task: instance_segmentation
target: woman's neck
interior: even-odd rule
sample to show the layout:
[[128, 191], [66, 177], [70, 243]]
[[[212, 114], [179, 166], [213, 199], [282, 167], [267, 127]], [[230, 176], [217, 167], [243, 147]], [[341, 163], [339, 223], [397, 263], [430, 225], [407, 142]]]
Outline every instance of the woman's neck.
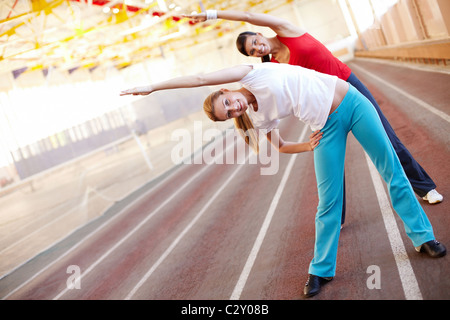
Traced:
[[243, 87], [237, 90], [235, 90], [243, 94], [246, 99], [248, 103], [249, 104], [256, 103], [256, 99], [254, 95], [248, 90], [245, 88]]
[[247, 103], [250, 107], [251, 104], [251, 107], [255, 112], [258, 111], [258, 106], [256, 98], [251, 92], [243, 87], [235, 91], [241, 92], [239, 93], [243, 94], [247, 101]]
[[288, 47], [281, 42], [277, 37], [273, 37], [268, 39], [269, 44], [271, 49], [270, 52], [271, 53], [273, 58], [279, 62], [282, 63], [287, 63], [289, 62], [290, 54]]
[[267, 39], [268, 41], [271, 49], [270, 52], [271, 54], [276, 56], [282, 49], [283, 45], [279, 39], [275, 36], [276, 37], [268, 38]]

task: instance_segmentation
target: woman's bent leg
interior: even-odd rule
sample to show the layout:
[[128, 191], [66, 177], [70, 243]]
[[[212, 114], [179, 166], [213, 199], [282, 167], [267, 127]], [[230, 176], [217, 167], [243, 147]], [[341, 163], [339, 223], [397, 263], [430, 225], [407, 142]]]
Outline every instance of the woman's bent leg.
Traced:
[[337, 250], [341, 224], [343, 197], [344, 164], [347, 132], [343, 131], [340, 125], [336, 114], [332, 114], [326, 125], [322, 130], [323, 136], [318, 147], [314, 151], [314, 159], [319, 198], [319, 202], [315, 219], [316, 235], [315, 241], [314, 256], [309, 268], [309, 273], [321, 277], [333, 277], [335, 274]]
[[[369, 156], [380, 174], [387, 184], [389, 192], [394, 209], [403, 221], [407, 234], [413, 242], [414, 246], [418, 246], [434, 238], [432, 227], [425, 213], [416, 198], [413, 190], [392, 145], [389, 140], [387, 135], [384, 130], [378, 115], [368, 100], [358, 93], [354, 95], [357, 102], [354, 103], [351, 121], [352, 132]], [[356, 89], [349, 87], [353, 90], [356, 92]]]
[[379, 116], [384, 129], [391, 143], [410, 182], [414, 190], [420, 197], [424, 197], [429, 191], [436, 188], [436, 186], [434, 182], [427, 173], [414, 158], [400, 140], [393, 129], [370, 92], [360, 80], [352, 73], [347, 80], [350, 83], [372, 103]]

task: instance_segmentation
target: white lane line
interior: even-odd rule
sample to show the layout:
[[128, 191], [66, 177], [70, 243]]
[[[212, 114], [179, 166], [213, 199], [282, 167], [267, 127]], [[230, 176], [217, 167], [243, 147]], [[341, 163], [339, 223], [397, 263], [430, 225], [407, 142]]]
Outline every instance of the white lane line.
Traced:
[[366, 153], [366, 159], [377, 196], [383, 219], [393, 253], [399, 273], [405, 296], [407, 300], [422, 300], [423, 298], [411, 264], [404, 246], [389, 200], [384, 188], [380, 175]]
[[[133, 296], [139, 289], [148, 279], [159, 266], [167, 257], [173, 250], [177, 245], [195, 224], [202, 216], [206, 211], [206, 210], [215, 200], [219, 195], [221, 195], [226, 186], [231, 182], [236, 175], [244, 165], [240, 164], [237, 168], [214, 194], [199, 212], [185, 228], [171, 244], [160, 257], [152, 266], [125, 298], [125, 300], [130, 300]], [[247, 155], [245, 163], [250, 156]]]
[[[168, 176], [162, 180], [157, 183], [154, 187], [147, 191], [125, 207], [119, 212], [110, 219], [99, 226], [82, 239], [82, 240], [69, 249], [63, 254], [43, 268], [27, 280], [3, 297], [2, 300], [6, 299], [25, 286], [47, 270], [65, 257], [78, 248], [103, 229], [110, 225], [113, 222], [125, 213], [132, 207], [138, 203], [150, 193], [162, 184], [179, 170], [175, 170]], [[209, 165], [208, 163], [196, 176], [205, 170]], [[223, 153], [221, 153], [216, 157], [221, 157]], [[187, 186], [186, 183], [183, 187]]]
[[[242, 292], [250, 273], [269, 227], [277, 206], [286, 184], [295, 161], [298, 154], [294, 154], [289, 161], [280, 183], [274, 196], [263, 223], [258, 235], [255, 241], [252, 249], [249, 255], [239, 278], [231, 295], [230, 300], [238, 300]], [[306, 125], [302, 132], [298, 141], [302, 141], [305, 139], [306, 131], [308, 127]]]
[[413, 96], [399, 88], [391, 84], [370, 72], [357, 65], [352, 65], [352, 69], [357, 69], [358, 71], [367, 75], [368, 76], [373, 78], [392, 89], [403, 95], [409, 99], [413, 101], [424, 108], [430, 112], [431, 112], [448, 122], [450, 122], [450, 115], [447, 114], [430, 105], [422, 100], [419, 99]]
[[[208, 167], [216, 161], [208, 163], [199, 171], [185, 183], [179, 188], [169, 197], [161, 204], [155, 209], [143, 220], [124, 237], [106, 252], [85, 270], [80, 276], [80, 278], [83, 278], [122, 244], [138, 231], [138, 230], [164, 207], [171, 201], [185, 188], [191, 186], [193, 181], [197, 179], [200, 175], [204, 173]], [[67, 287], [52, 299], [57, 300], [67, 292], [67, 291], [71, 289]], [[222, 157], [223, 153], [229, 149], [234, 146], [234, 143], [228, 146], [225, 150], [218, 154], [216, 158]]]
[[[123, 214], [130, 208], [140, 201], [150, 193], [154, 189], [151, 189], [126, 206], [118, 213], [110, 219], [95, 229], [79, 242], [69, 249], [63, 254], [43, 268], [26, 281], [17, 287], [2, 298], [3, 301], [13, 294], [32, 281], [47, 270], [76, 249], [86, 242], [92, 237], [110, 224], [117, 219]], [[50, 247], [46, 249], [47, 251]], [[163, 181], [159, 182], [162, 183]]]

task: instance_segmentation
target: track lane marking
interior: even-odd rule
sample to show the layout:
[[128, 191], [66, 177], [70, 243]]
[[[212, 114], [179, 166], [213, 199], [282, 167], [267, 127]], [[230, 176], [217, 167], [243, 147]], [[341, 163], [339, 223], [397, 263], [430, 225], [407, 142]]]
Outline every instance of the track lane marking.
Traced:
[[391, 204], [385, 190], [380, 176], [366, 152], [365, 154], [372, 181], [375, 189], [383, 220], [388, 236], [391, 247], [399, 273], [401, 282], [405, 296], [407, 300], [423, 300], [421, 292], [411, 264], [409, 259], [399, 230], [391, 206]]
[[[165, 206], [183, 190], [191, 185], [193, 181], [197, 179], [200, 175], [204, 173], [208, 167], [216, 161], [213, 161], [208, 163], [199, 171], [185, 183], [175, 192], [161, 204], [155, 209], [142, 221], [134, 228], [130, 231], [118, 242], [99, 258], [84, 271], [80, 276], [81, 279], [90, 272], [105, 259], [122, 244], [127, 240], [147, 222], [155, 215], [159, 212], [159, 210]], [[70, 289], [66, 287], [66, 288], [53, 298], [53, 300], [57, 300], [66, 293]], [[224, 150], [217, 155], [215, 159], [219, 158], [228, 150], [233, 147], [235, 143], [231, 144]], [[219, 142], [222, 143], [222, 140]]]
[[[244, 288], [253, 266], [257, 256], [261, 247], [273, 217], [279, 201], [283, 192], [293, 166], [298, 154], [294, 154], [289, 161], [285, 171], [275, 194], [270, 205], [266, 216], [249, 255], [239, 278], [231, 295], [230, 300], [238, 300]], [[299, 142], [304, 140], [308, 126], [305, 126], [298, 140]]]
[[401, 89], [396, 86], [391, 84], [372, 73], [357, 65], [353, 65], [352, 68], [356, 68], [360, 72], [365, 74], [370, 77], [371, 77], [380, 82], [384, 85], [396, 91], [409, 99], [413, 101], [427, 110], [431, 112], [448, 122], [450, 122], [450, 115], [447, 114], [441, 111], [427, 103], [413, 96]]
[[[148, 279], [159, 266], [169, 255], [177, 245], [203, 215], [208, 208], [223, 191], [227, 186], [234, 178], [244, 165], [245, 164], [239, 164], [237, 168], [213, 195], [203, 207], [200, 211], [183, 230], [164, 252], [156, 262], [152, 266], [141, 279], [133, 288], [128, 294], [124, 299], [129, 301]], [[248, 154], [245, 161], [246, 163], [249, 156]], [[251, 155], [254, 156], [254, 154]]]
[[[154, 189], [151, 189], [126, 206], [119, 212], [110, 219], [102, 224], [90, 233], [79, 242], [72, 247], [52, 262], [47, 265], [27, 280], [3, 297], [2, 300], [6, 299], [13, 294], [32, 281], [51, 267], [69, 254], [75, 250], [83, 244], [97, 233], [106, 227], [118, 218], [123, 214], [129, 209], [150, 193]], [[74, 232], [78, 230], [77, 228]], [[46, 249], [47, 251], [50, 247]], [[163, 181], [159, 182], [162, 183]]]
[[[69, 249], [59, 257], [36, 273], [31, 277], [11, 291], [8, 294], [1, 298], [1, 300], [5, 300], [12, 295], [35, 279], [65, 257], [77, 249], [95, 235], [102, 230], [108, 226], [117, 219], [128, 211], [132, 207], [138, 203], [156, 188], [163, 184], [167, 180], [174, 174], [179, 170], [176, 170], [168, 176], [159, 182], [153, 187], [123, 208], [115, 215], [107, 221], [102, 224], [92, 231], [85, 237], [79, 242]], [[207, 163], [195, 176], [199, 175], [202, 172], [208, 168], [211, 163]], [[217, 157], [221, 157], [223, 154], [223, 150]], [[225, 151], [235, 145], [228, 146]], [[188, 186], [188, 182], [182, 186], [184, 187]], [[192, 179], [188, 180], [191, 181]]]

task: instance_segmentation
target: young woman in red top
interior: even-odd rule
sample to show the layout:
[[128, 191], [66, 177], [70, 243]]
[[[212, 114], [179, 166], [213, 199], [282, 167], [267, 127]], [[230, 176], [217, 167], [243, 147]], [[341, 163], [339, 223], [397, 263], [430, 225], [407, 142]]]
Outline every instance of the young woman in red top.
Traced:
[[[403, 168], [416, 194], [431, 203], [440, 203], [444, 198], [435, 190], [436, 185], [426, 172], [413, 157], [397, 136], [372, 95], [362, 82], [356, 77], [349, 67], [337, 58], [321, 43], [304, 30], [285, 20], [267, 14], [233, 11], [224, 11], [208, 10], [203, 13], [185, 16], [198, 22], [216, 18], [247, 22], [254, 25], [268, 27], [276, 33], [276, 37], [266, 38], [260, 33], [244, 32], [239, 35], [236, 42], [239, 51], [246, 56], [260, 57], [263, 62], [273, 62], [297, 65], [324, 73], [334, 75], [351, 84], [367, 98], [374, 106], [381, 119], [384, 128], [399, 158]], [[342, 223], [345, 219], [345, 182], [343, 198]]]

